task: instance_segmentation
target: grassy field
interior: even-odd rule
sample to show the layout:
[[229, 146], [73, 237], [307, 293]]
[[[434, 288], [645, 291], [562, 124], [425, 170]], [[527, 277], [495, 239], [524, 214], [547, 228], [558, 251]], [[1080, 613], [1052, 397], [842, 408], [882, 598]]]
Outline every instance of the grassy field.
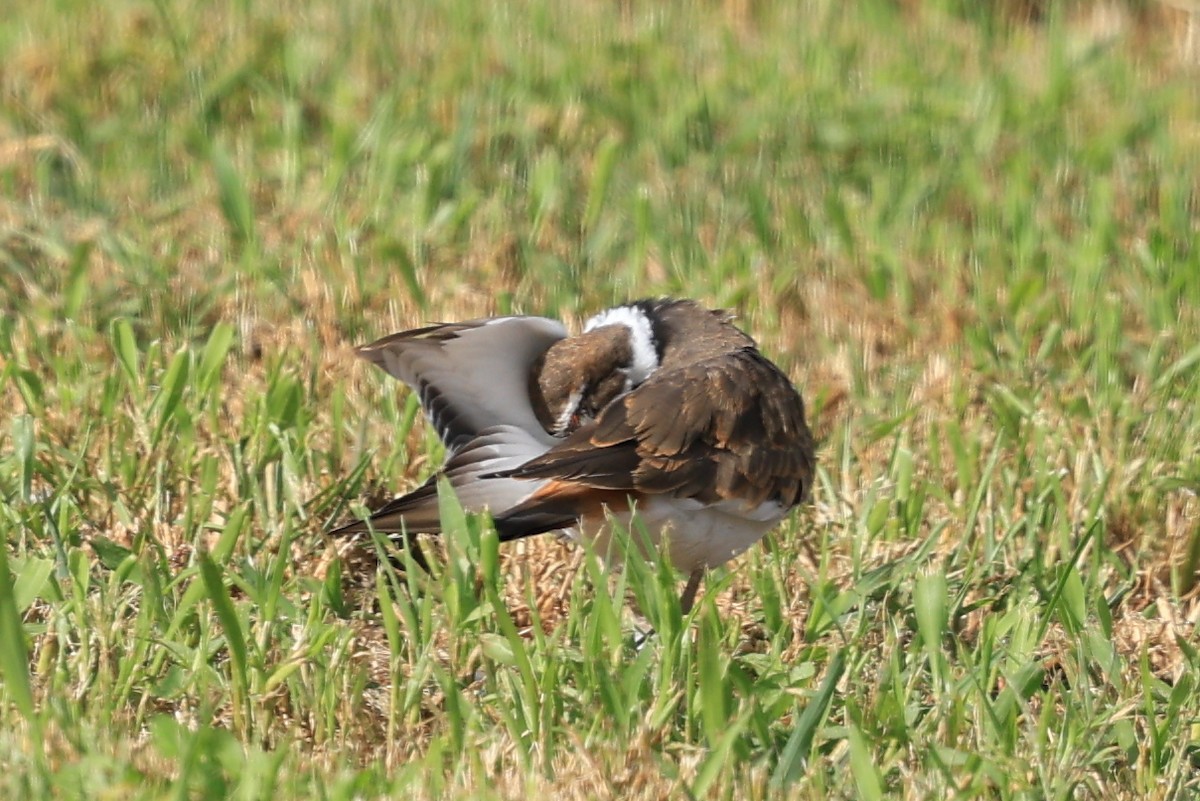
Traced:
[[[949, 2], [360, 2], [62, 2], [12, 7], [0, 30], [0, 798], [105, 799], [413, 798], [1190, 799], [1200, 795], [1200, 499], [1200, 84], [1165, 5], [1072, 3], [1050, 17]], [[434, 576], [393, 571], [371, 542], [333, 546], [322, 532], [358, 509], [424, 479], [442, 458], [411, 397], [351, 355], [351, 345], [419, 323], [514, 311], [579, 319], [618, 300], [676, 294], [729, 308], [802, 388], [821, 448], [814, 499], [744, 559], [712, 575], [692, 616], [680, 619], [675, 575], [643, 563], [608, 578], [579, 550], [549, 538], [499, 548], [486, 523], [445, 509], [452, 532]], [[635, 650], [635, 603], [659, 634]]]

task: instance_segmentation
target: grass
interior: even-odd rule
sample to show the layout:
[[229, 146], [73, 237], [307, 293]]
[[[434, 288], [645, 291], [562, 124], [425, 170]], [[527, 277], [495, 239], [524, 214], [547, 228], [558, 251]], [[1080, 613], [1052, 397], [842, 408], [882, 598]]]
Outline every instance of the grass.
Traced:
[[[1200, 97], [1157, 7], [1104, 7], [1078, 2], [1040, 19], [938, 3], [356, 3], [68, 3], [24, 5], [0, 30], [0, 498], [0, 796], [12, 798], [771, 798], [1190, 799], [1200, 792], [1197, 569], [1200, 564], [1200, 204]], [[577, 549], [548, 539], [500, 548], [488, 526], [447, 504], [448, 540], [434, 576], [393, 570], [369, 541], [334, 549], [322, 532], [358, 507], [424, 479], [442, 458], [412, 399], [350, 357], [350, 345], [415, 324], [515, 311], [578, 319], [619, 299], [678, 293], [730, 308], [801, 386], [822, 448], [814, 500], [741, 561], [711, 577], [692, 617], [679, 616], [676, 577], [654, 563], [608, 577]], [[638, 651], [631, 598], [659, 632]]]

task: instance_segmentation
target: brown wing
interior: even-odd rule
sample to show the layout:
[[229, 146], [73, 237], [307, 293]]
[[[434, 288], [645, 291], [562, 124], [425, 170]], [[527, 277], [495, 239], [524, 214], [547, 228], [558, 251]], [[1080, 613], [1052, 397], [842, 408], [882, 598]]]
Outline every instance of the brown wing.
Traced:
[[[786, 376], [753, 348], [746, 348], [654, 375], [649, 380], [605, 408], [596, 421], [585, 426], [541, 456], [506, 474], [516, 478], [549, 479], [595, 489], [651, 494], [669, 493], [710, 503], [736, 499], [751, 507], [772, 500], [787, 508], [802, 501], [810, 488], [814, 463], [813, 441], [804, 419], [803, 401]], [[526, 503], [535, 504], [538, 492]]]

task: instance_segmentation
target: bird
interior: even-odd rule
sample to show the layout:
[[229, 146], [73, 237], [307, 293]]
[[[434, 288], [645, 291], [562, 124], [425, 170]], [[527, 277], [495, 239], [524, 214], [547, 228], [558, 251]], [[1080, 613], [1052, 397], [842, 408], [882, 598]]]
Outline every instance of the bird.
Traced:
[[754, 340], [735, 325], [730, 314], [689, 299], [655, 298], [634, 301], [598, 312], [574, 336], [557, 320], [534, 316], [507, 316], [437, 324], [393, 334], [358, 348], [357, 354], [412, 388], [448, 451], [443, 468], [418, 488], [331, 532], [337, 536], [373, 530], [410, 537], [417, 533], [440, 534], [437, 494], [439, 477], [448, 482], [465, 511], [490, 513], [501, 542], [561, 530], [590, 539], [598, 552], [617, 562], [627, 555], [612, 553], [612, 519], [628, 529], [636, 515], [649, 535], [644, 547], [664, 549], [676, 569], [689, 576], [679, 602], [684, 615], [690, 611], [705, 572], [745, 552], [809, 496], [815, 468], [814, 441], [806, 422], [803, 398], [785, 373], [759, 351]]

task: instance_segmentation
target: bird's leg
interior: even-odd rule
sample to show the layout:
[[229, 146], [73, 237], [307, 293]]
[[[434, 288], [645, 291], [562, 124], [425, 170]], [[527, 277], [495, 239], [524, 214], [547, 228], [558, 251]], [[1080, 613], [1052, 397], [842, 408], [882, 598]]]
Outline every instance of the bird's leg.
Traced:
[[388, 562], [395, 571], [402, 574], [406, 572], [407, 563], [403, 552], [407, 550], [411, 555], [413, 563], [427, 574], [431, 572], [430, 564], [422, 549], [416, 533], [403, 531], [390, 536], [391, 542], [384, 552]]
[[699, 586], [704, 574], [705, 569], [702, 567], [694, 570], [690, 575], [681, 597], [681, 613], [686, 616], [692, 609]]

